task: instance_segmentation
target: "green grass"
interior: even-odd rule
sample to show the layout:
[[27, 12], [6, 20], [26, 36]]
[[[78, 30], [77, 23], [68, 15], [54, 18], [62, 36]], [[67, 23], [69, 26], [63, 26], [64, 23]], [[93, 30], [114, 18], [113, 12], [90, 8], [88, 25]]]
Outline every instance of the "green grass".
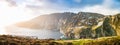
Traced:
[[16, 44], [17, 45], [17, 44], [22, 45], [31, 45], [29, 44], [36, 45], [120, 45], [120, 36], [116, 36], [106, 37], [102, 37], [95, 39], [78, 39], [64, 40], [57, 40], [43, 39], [44, 40], [36, 39], [32, 39], [31, 37], [31, 39], [19, 37], [15, 36], [15, 37], [7, 35], [3, 35], [3, 37], [1, 34], [0, 39], [0, 45], [3, 45], [4, 42], [6, 45], [10, 44], [8, 45], [12, 44]]
[[[56, 42], [64, 44], [66, 43], [71, 43], [73, 45], [120, 45], [120, 36], [114, 36], [110, 37], [103, 37], [95, 39], [85, 39], [73, 40], [64, 40], [54, 41]], [[67, 45], [68, 44], [66, 44], [66, 45]]]

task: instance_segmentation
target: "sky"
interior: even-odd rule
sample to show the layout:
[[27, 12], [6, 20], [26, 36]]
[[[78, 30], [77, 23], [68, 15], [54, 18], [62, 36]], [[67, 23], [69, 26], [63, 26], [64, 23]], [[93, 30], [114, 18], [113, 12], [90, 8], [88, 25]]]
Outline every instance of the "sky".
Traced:
[[0, 29], [0, 34], [4, 34], [5, 32], [4, 27], [8, 25], [13, 24], [17, 22], [28, 20], [29, 20], [35, 17], [40, 15], [53, 13], [62, 12], [72, 12], [76, 13], [81, 12], [91, 12], [98, 13], [106, 15], [113, 15], [119, 13], [120, 13], [120, 0], [0, 0], [0, 26], [1, 24]]

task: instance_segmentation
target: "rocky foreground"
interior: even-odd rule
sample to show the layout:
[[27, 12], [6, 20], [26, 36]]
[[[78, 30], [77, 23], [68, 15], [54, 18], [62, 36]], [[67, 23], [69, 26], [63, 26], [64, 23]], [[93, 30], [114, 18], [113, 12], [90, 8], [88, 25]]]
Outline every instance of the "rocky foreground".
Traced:
[[95, 39], [84, 39], [70, 40], [61, 40], [47, 39], [39, 39], [31, 37], [23, 37], [19, 36], [5, 35], [0, 35], [0, 45], [120, 45], [120, 36], [104, 37], [103, 37]]

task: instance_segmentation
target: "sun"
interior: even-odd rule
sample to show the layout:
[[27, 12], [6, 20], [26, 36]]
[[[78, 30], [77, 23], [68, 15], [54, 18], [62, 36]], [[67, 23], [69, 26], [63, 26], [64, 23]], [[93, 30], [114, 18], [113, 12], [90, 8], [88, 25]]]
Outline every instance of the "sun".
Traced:
[[32, 14], [32, 10], [31, 10], [28, 8], [17, 6], [11, 6], [13, 7], [9, 6], [6, 2], [0, 2], [0, 34], [5, 34], [6, 32], [5, 31], [5, 27], [9, 25], [15, 24], [15, 23], [28, 20], [34, 18], [32, 17], [36, 17]]
[[0, 29], [0, 34], [6, 34], [6, 33], [3, 27], [1, 28]]

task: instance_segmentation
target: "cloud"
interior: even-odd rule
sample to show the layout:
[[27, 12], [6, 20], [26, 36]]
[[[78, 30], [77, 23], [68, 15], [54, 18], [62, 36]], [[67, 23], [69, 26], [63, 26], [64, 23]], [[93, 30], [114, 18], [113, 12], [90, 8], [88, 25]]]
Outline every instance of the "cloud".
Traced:
[[[41, 1], [39, 2], [43, 2], [43, 6], [37, 6], [31, 5], [27, 6], [30, 8], [29, 6], [33, 7], [30, 9], [32, 9], [37, 13], [34, 13], [39, 15], [40, 14], [46, 14], [47, 12], [47, 14], [51, 13], [60, 12], [75, 12], [76, 13], [82, 11], [87, 12], [91, 12], [103, 14], [108, 15], [112, 15], [120, 12], [118, 8], [111, 8], [113, 7], [115, 2], [112, 0], [105, 0], [101, 3], [103, 4], [98, 4], [94, 5], [90, 6], [92, 5], [87, 5], [81, 8], [82, 7], [71, 7], [67, 6], [69, 7], [65, 6], [65, 4], [66, 3], [60, 4], [66, 0], [56, 0], [60, 3], [57, 3], [49, 2], [49, 0], [44, 0], [46, 1]], [[79, 2], [79, 4], [82, 0], [74, 0], [72, 1]], [[71, 5], [72, 5], [72, 4], [71, 3]], [[48, 7], [49, 7], [49, 8], [48, 9]]]
[[106, 15], [113, 15], [119, 13], [120, 13], [120, 11], [117, 9], [113, 9], [99, 5], [97, 5], [95, 6], [89, 7], [89, 6], [82, 9], [83, 12], [89, 12], [98, 13]]
[[[112, 8], [117, 6], [120, 7], [117, 5], [120, 5], [120, 3], [116, 3], [115, 1], [111, 0], [103, 0], [105, 1], [101, 4], [87, 5], [83, 4], [85, 5], [82, 7], [78, 4], [81, 4], [83, 0], [71, 0], [75, 2], [70, 3], [70, 1], [66, 0], [0, 0], [0, 22], [1, 20], [0, 26], [1, 24], [0, 29], [3, 29], [4, 26], [15, 23], [20, 21], [32, 19], [33, 18], [40, 15], [53, 13], [60, 12], [74, 12], [76, 13], [81, 11], [86, 12], [91, 12], [103, 14], [108, 15], [112, 15], [118, 13], [120, 13], [119, 9], [120, 11], [120, 9], [116, 8]], [[92, 2], [91, 0], [90, 3]], [[1, 30], [0, 32], [1, 34]], [[89, 3], [89, 0], [88, 1]]]
[[[32, 11], [33, 15], [37, 15], [48, 14], [58, 12], [77, 12], [81, 11], [90, 12], [94, 12], [104, 14], [112, 14], [117, 13], [120, 11], [116, 9], [111, 8], [114, 6], [111, 6], [115, 3], [114, 2], [113, 0], [104, 0], [102, 4], [98, 4], [94, 5], [91, 6], [87, 5], [81, 8], [82, 7], [71, 7], [64, 5], [67, 3], [63, 2], [66, 0], [56, 0], [58, 1], [54, 0], [20, 0], [22, 1], [16, 0], [8, 0], [10, 1], [7, 0], [7, 2], [8, 2], [12, 5], [14, 6], [15, 5], [13, 4], [18, 5], [15, 7], [19, 8], [18, 7], [23, 10], [26, 9]], [[72, 1], [79, 2], [79, 3], [83, 1], [81, 0], [74, 0]], [[14, 4], [11, 3], [12, 2], [14, 2]], [[104, 11], [106, 12], [101, 12]], [[105, 10], [102, 10], [103, 9]]]
[[[113, 0], [104, 0], [103, 4], [100, 5], [86, 6], [82, 8], [76, 7], [71, 7], [73, 8], [69, 7], [68, 7], [63, 4], [59, 4], [60, 3], [61, 3], [65, 0], [58, 0], [59, 3], [57, 4], [57, 3], [50, 2], [50, 0], [24, 0], [20, 1], [16, 0], [5, 0], [7, 1], [3, 0], [0, 2], [1, 7], [0, 5], [0, 9], [1, 11], [0, 12], [3, 12], [1, 13], [0, 14], [2, 15], [6, 15], [6, 16], [10, 15], [10, 17], [8, 18], [14, 17], [18, 17], [17, 20], [19, 19], [20, 20], [28, 19], [26, 17], [29, 17], [28, 20], [30, 17], [44, 14], [48, 14], [58, 12], [81, 12], [79, 11], [90, 12], [99, 13], [107, 15], [119, 13], [120, 11], [117, 9], [110, 8], [112, 7], [110, 6], [114, 3]], [[75, 0], [73, 1], [81, 2], [81, 0]], [[13, 6], [10, 6], [11, 5]]]
[[5, 32], [5, 28], [4, 30], [5, 26], [16, 23], [17, 22], [28, 20], [34, 17], [33, 15], [33, 11], [30, 9], [23, 6], [16, 6], [8, 1], [4, 0], [0, 0], [0, 34], [4, 34]]
[[120, 10], [117, 8], [113, 8], [114, 5], [112, 4], [116, 3], [112, 0], [104, 0], [102, 4], [100, 5], [88, 6], [87, 6], [83, 8], [79, 9], [80, 10], [84, 12], [89, 12], [98, 13], [106, 15], [113, 15], [119, 13], [120, 13]]
[[78, 3], [79, 3], [83, 0], [72, 0]]
[[111, 7], [113, 4], [113, 0], [104, 0], [104, 3], [103, 1], [102, 6], [107, 7]]
[[12, 19], [12, 17], [19, 17], [15, 19], [19, 20], [17, 19], [21, 18], [26, 18], [23, 16], [27, 16], [32, 15], [32, 10], [31, 10], [28, 8], [27, 8], [20, 6], [10, 6], [8, 2], [4, 1], [0, 1], [0, 6], [1, 4], [0, 9], [0, 13], [1, 11], [0, 16], [4, 18], [8, 18]]

